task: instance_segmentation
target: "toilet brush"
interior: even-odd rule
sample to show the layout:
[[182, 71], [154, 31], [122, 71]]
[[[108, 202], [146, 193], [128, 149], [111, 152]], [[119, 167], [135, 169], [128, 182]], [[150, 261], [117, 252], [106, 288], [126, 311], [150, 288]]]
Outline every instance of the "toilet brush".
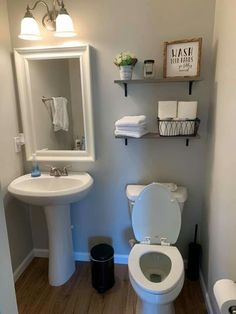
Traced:
[[196, 224], [195, 227], [194, 238], [194, 242], [189, 243], [188, 261], [187, 274], [187, 278], [191, 280], [198, 280], [199, 276], [199, 267], [201, 250], [201, 246], [197, 242], [198, 224]]

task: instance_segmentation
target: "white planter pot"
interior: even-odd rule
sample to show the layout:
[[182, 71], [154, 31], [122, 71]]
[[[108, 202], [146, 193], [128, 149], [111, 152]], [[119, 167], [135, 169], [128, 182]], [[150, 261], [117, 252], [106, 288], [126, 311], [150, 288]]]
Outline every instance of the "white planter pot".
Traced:
[[129, 65], [125, 66], [120, 66], [120, 79], [123, 80], [131, 80], [132, 78], [133, 67], [132, 65]]

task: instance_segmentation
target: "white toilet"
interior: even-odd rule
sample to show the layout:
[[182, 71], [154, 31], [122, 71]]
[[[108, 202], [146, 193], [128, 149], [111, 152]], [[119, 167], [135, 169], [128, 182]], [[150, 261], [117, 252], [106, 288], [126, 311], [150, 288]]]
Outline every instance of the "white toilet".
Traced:
[[153, 183], [147, 186], [141, 185], [128, 185], [126, 189], [126, 194], [128, 198], [133, 230], [136, 239], [139, 243], [133, 246], [130, 253], [128, 263], [130, 281], [138, 297], [138, 303], [136, 309], [136, 313], [143, 314], [170, 314], [175, 313], [173, 302], [179, 294], [183, 286], [184, 280], [184, 266], [182, 256], [176, 247], [171, 245], [175, 244], [178, 238], [181, 226], [181, 216], [184, 204], [187, 198], [187, 191], [185, 187], [178, 187], [173, 184], [165, 184]]

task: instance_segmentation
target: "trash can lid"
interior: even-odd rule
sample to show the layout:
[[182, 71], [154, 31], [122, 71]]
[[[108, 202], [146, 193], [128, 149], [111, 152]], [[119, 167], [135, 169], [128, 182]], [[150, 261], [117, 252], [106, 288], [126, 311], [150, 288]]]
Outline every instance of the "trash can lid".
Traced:
[[91, 258], [95, 260], [101, 261], [105, 261], [113, 257], [114, 253], [114, 250], [110, 245], [106, 244], [97, 244], [99, 245], [95, 245], [91, 250]]

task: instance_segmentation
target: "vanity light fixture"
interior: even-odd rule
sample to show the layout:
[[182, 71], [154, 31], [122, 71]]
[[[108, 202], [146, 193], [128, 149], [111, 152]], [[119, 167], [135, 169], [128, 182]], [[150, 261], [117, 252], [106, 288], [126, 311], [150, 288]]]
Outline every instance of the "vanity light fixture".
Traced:
[[72, 20], [64, 6], [63, 0], [53, 0], [52, 9], [50, 9], [47, 3], [43, 0], [39, 0], [31, 7], [27, 6], [25, 15], [21, 22], [21, 32], [18, 37], [25, 40], [38, 40], [42, 39], [37, 21], [34, 18], [31, 11], [32, 11], [36, 8], [38, 4], [42, 4], [46, 9], [46, 13], [42, 19], [42, 23], [45, 28], [50, 31], [54, 31], [54, 35], [57, 37], [72, 37], [76, 36], [76, 31], [75, 33]]

